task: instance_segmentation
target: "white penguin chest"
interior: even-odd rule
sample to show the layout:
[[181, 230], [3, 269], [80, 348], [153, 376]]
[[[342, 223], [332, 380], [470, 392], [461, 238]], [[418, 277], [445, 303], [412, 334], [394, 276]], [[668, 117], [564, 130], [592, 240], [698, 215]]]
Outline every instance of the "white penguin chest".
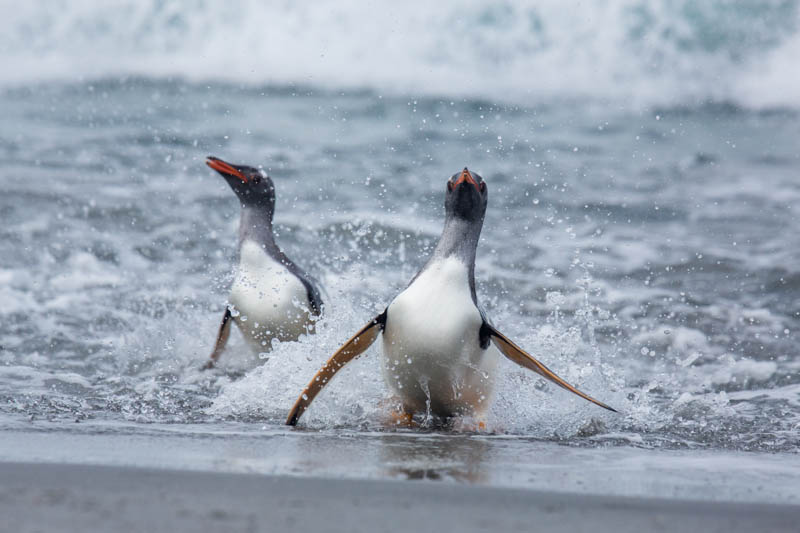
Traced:
[[383, 337], [383, 372], [386, 383], [401, 398], [408, 407], [420, 410], [426, 405], [435, 412], [449, 414], [459, 411], [479, 409], [491, 392], [493, 372], [497, 357], [495, 351], [482, 349], [479, 340], [482, 317], [471, 297], [466, 264], [455, 258], [448, 258], [431, 265], [404, 291], [389, 305]]
[[265, 338], [275, 337], [285, 339], [295, 338], [304, 332], [309, 320], [309, 308], [307, 292], [302, 282], [284, 265], [272, 258], [259, 244], [249, 240], [242, 243], [238, 270], [231, 290], [230, 301], [235, 310], [237, 324], [248, 339], [254, 342], [254, 337]]

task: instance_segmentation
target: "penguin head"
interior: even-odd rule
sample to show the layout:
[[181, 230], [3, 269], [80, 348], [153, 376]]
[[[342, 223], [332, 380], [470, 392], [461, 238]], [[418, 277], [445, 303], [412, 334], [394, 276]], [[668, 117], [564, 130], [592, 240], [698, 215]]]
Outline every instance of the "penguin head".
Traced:
[[243, 206], [265, 207], [270, 209], [274, 209], [275, 197], [275, 192], [272, 180], [263, 170], [248, 166], [231, 164], [210, 155], [206, 160], [206, 164], [220, 174], [227, 182], [236, 194]]
[[487, 208], [488, 194], [487, 186], [482, 177], [475, 173], [470, 171], [466, 167], [460, 172], [455, 174], [448, 180], [445, 201], [446, 216], [454, 216], [472, 222], [482, 222]]

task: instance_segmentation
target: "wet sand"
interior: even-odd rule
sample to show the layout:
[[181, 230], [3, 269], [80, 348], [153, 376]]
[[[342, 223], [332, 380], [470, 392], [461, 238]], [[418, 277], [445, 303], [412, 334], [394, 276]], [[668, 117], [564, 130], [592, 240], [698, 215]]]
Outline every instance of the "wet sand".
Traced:
[[622, 533], [648, 531], [701, 531], [709, 532], [796, 531], [800, 518], [800, 506], [717, 502], [696, 502], [650, 498], [610, 497], [426, 482], [300, 478], [263, 475], [149, 469], [124, 467], [29, 463], [0, 463], [0, 511], [6, 531], [115, 532], [145, 531], [177, 533], [211, 531], [330, 531], [335, 532], [420, 531], [581, 531]]
[[13, 429], [0, 429], [0, 463], [84, 464], [166, 470], [184, 470], [297, 477], [362, 480], [421, 480], [489, 487], [522, 489], [541, 492], [702, 501], [783, 504], [799, 505], [800, 459], [797, 454], [772, 454], [711, 450], [651, 450], [622, 446], [577, 447], [510, 436], [501, 436], [407, 432], [379, 432], [289, 430], [284, 426], [252, 426], [244, 432], [238, 424], [225, 431], [209, 432], [206, 426], [85, 423], [68, 426], [30, 421]]

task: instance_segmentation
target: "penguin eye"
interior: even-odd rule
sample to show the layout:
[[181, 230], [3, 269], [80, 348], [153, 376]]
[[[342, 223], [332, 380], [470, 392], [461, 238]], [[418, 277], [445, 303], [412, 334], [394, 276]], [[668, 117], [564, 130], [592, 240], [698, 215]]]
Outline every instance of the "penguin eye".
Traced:
[[255, 176], [253, 179], [253, 183], [256, 184], [260, 184], [261, 180], [261, 177], [259, 176]]
[[448, 180], [447, 185], [448, 191], [452, 191], [454, 187], [454, 185], [452, 181]]
[[479, 186], [481, 192], [484, 192], [486, 187], [485, 182], [481, 182]]

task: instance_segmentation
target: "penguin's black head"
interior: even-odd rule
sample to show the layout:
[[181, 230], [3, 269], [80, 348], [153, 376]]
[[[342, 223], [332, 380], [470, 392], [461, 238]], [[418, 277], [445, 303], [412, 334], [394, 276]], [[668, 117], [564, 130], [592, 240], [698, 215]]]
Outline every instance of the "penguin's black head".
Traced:
[[462, 171], [453, 175], [447, 182], [447, 191], [445, 199], [445, 207], [447, 216], [455, 216], [470, 221], [482, 222], [487, 207], [488, 195], [487, 187], [482, 177], [475, 173], [470, 171], [465, 167]]
[[206, 158], [206, 164], [223, 176], [244, 206], [258, 206], [273, 209], [275, 200], [275, 192], [272, 180], [263, 170], [243, 165], [234, 165], [212, 156]]

